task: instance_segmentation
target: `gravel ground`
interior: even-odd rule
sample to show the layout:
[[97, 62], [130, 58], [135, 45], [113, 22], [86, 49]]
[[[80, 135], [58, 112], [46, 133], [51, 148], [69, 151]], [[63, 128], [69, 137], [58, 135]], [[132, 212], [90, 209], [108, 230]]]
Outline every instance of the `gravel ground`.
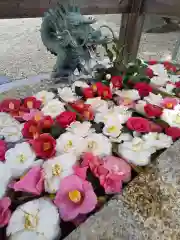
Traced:
[[[1, 58], [0, 65], [0, 75], [6, 75], [16, 79], [19, 78], [26, 77], [29, 75], [34, 75], [38, 73], [50, 72], [55, 62], [55, 58], [51, 54], [47, 52], [41, 41], [40, 35], [39, 31], [41, 23], [40, 17], [35, 19], [22, 19], [4, 20], [0, 20], [0, 54]], [[161, 34], [143, 34], [142, 37], [139, 51], [139, 55], [145, 59], [154, 58], [168, 58], [172, 51], [174, 46], [175, 42], [178, 38], [179, 33], [175, 33]], [[120, 25], [120, 15], [102, 15], [100, 16], [96, 16], [100, 24], [105, 23], [112, 27], [114, 31], [118, 33]]]

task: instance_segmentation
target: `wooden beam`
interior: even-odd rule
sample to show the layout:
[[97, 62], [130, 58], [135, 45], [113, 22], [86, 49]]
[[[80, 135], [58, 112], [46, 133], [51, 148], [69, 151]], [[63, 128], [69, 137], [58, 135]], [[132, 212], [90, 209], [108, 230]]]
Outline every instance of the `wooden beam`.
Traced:
[[[60, 3], [64, 0], [0, 0], [0, 18], [22, 18], [41, 17], [45, 11], [51, 7], [54, 7], [59, 1]], [[119, 0], [81, 0], [82, 4], [79, 5], [81, 8], [83, 14], [91, 15], [92, 14], [108, 14], [119, 13], [125, 11], [126, 11], [126, 6], [127, 0], [125, 0], [125, 4], [123, 3], [120, 8]]]

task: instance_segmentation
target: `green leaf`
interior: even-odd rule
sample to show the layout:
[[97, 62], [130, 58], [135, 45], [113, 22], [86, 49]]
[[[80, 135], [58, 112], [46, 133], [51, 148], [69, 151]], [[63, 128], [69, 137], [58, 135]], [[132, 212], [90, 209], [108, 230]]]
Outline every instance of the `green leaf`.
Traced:
[[111, 50], [108, 49], [107, 52], [109, 58], [112, 63], [113, 59], [114, 56]]
[[52, 126], [50, 130], [50, 134], [51, 134], [53, 138], [57, 139], [61, 134], [65, 132], [65, 129], [60, 127], [61, 126], [55, 125], [53, 126]]

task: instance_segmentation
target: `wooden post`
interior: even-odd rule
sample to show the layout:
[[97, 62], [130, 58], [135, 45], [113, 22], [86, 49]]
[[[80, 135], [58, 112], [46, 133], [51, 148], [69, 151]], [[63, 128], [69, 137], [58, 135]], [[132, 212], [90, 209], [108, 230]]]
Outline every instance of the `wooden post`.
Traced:
[[121, 24], [120, 28], [119, 39], [119, 45], [124, 47], [120, 57], [127, 63], [135, 59], [137, 55], [143, 27], [145, 17], [142, 13], [142, 8], [144, 1], [145, 0], [129, 0], [129, 13], [122, 14]]

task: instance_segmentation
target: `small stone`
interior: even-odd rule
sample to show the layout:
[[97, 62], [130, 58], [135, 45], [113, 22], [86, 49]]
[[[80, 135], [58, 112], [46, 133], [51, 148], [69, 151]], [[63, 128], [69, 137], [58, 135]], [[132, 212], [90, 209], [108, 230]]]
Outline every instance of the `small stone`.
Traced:
[[111, 78], [111, 74], [106, 74], [105, 78], [107, 79], [105, 80], [110, 80]]

